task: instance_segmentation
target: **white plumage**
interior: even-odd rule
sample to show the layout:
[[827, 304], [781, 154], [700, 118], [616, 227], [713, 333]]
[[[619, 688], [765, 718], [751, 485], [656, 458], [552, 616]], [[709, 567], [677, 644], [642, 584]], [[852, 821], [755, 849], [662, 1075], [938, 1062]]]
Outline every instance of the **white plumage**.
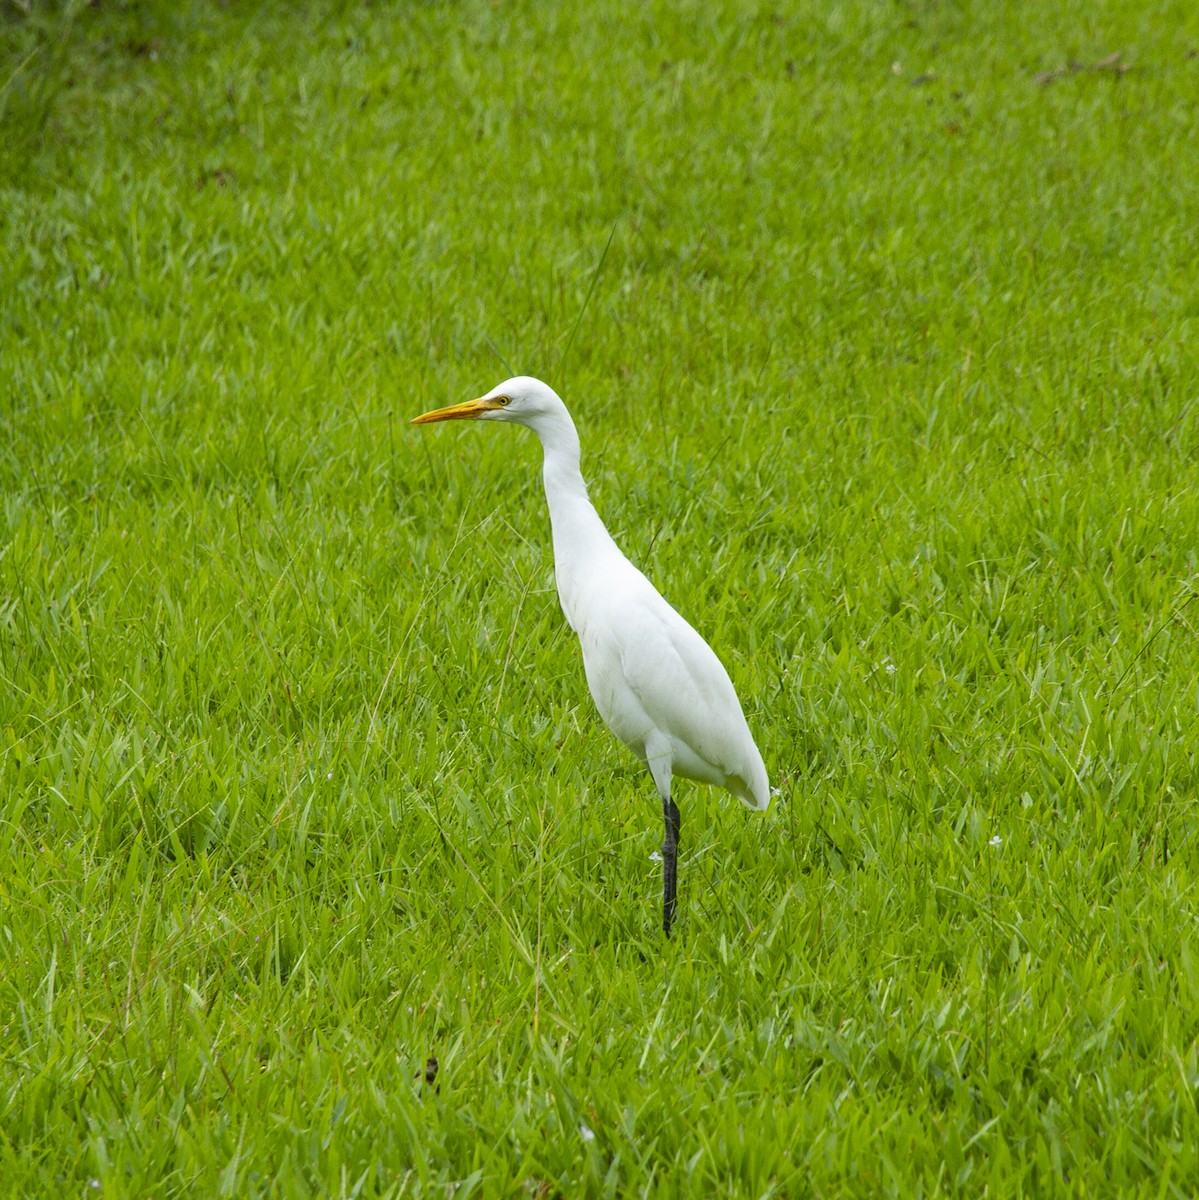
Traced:
[[562, 400], [545, 384], [528, 376], [508, 380], [479, 399], [422, 414], [413, 423], [458, 419], [500, 420], [526, 425], [538, 435], [544, 451], [543, 476], [552, 529], [557, 589], [565, 617], [579, 637], [588, 685], [599, 712], [612, 732], [648, 765], [663, 804], [665, 830], [663, 928], [669, 936], [676, 905], [676, 866], [679, 814], [671, 795], [671, 778], [676, 775], [724, 787], [751, 809], [766, 810], [770, 797], [766, 771], [728, 675], [715, 653], [616, 546], [590, 501], [580, 469], [580, 443], [572, 420]]

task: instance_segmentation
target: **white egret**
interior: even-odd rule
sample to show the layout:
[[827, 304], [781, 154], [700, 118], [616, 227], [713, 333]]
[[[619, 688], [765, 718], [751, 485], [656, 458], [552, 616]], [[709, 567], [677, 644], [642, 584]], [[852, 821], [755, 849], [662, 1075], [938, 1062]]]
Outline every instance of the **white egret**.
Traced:
[[766, 770], [726, 670], [710, 647], [618, 549], [591, 503], [580, 470], [580, 445], [575, 426], [562, 400], [549, 386], [533, 378], [516, 376], [478, 399], [429, 412], [413, 419], [414, 425], [454, 419], [497, 420], [525, 425], [537, 434], [544, 450], [543, 479], [551, 522], [557, 588], [563, 613], [580, 640], [587, 682], [597, 707], [608, 728], [647, 764], [663, 804], [663, 930], [669, 936], [676, 909], [676, 860], [681, 815], [671, 793], [673, 775], [724, 787], [752, 810], [766, 810], [771, 799]]

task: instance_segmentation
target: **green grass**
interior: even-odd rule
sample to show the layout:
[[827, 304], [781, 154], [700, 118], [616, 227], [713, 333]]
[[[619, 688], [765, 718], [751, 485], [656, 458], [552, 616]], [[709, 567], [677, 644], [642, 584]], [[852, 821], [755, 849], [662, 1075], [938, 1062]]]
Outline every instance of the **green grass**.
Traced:
[[[29, 6], [9, 2], [0, 22], [0, 1190], [12, 1196], [1190, 1196], [1199, 1178], [1199, 771], [1199, 289], [1198, 16], [1187, 2], [589, 4]], [[412, 414], [482, 392], [514, 371], [545, 376], [573, 406], [595, 502], [623, 547], [722, 654], [781, 794], [763, 820], [723, 796], [685, 784], [678, 936], [660, 937], [660, 813], [649, 777], [599, 724], [556, 600], [535, 439], [512, 428], [409, 429]], [[441, 1062], [436, 1091], [419, 1080], [430, 1053]]]

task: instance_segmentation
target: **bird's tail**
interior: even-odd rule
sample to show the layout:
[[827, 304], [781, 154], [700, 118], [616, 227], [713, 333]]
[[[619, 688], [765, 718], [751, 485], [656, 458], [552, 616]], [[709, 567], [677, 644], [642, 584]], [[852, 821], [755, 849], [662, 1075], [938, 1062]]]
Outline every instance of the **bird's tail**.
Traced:
[[727, 775], [726, 787], [748, 808], [755, 811], [766, 811], [769, 807], [771, 794], [764, 764], [759, 756], [755, 763], [748, 764], [743, 774]]

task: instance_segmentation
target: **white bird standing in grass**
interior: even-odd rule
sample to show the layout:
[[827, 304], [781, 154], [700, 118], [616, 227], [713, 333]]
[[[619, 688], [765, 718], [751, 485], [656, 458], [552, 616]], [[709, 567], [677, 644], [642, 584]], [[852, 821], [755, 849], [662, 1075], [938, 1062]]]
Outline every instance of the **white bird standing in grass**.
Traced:
[[415, 418], [414, 425], [453, 419], [498, 420], [526, 425], [538, 435], [544, 451], [543, 479], [551, 521], [557, 587], [563, 614], [580, 639], [587, 681], [598, 710], [611, 731], [647, 764], [663, 804], [665, 831], [662, 853], [664, 871], [663, 930], [669, 936], [676, 909], [676, 860], [681, 815], [670, 793], [674, 775], [724, 787], [752, 810], [767, 810], [770, 794], [766, 771], [726, 670], [710, 647], [621, 553], [590, 502], [580, 468], [580, 445], [575, 426], [563, 402], [548, 385], [529, 377], [515, 377], [478, 399], [429, 412]]

